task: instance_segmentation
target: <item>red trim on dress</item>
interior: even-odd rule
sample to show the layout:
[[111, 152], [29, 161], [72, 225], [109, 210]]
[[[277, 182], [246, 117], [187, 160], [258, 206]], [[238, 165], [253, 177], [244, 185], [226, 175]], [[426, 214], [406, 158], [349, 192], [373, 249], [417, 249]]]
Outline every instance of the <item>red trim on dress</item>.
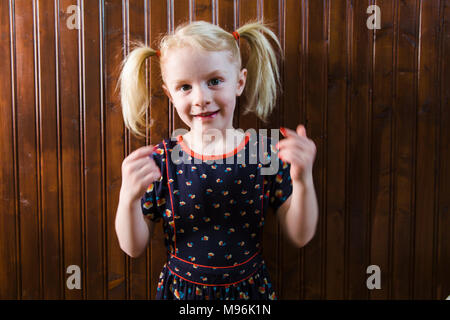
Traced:
[[260, 251], [259, 249], [255, 254], [245, 261], [235, 265], [229, 266], [208, 266], [195, 263], [182, 259], [173, 254], [169, 252], [169, 254], [177, 259], [186, 263], [201, 267], [215, 269], [234, 268], [249, 262], [250, 261], [257, 255], [261, 252]]

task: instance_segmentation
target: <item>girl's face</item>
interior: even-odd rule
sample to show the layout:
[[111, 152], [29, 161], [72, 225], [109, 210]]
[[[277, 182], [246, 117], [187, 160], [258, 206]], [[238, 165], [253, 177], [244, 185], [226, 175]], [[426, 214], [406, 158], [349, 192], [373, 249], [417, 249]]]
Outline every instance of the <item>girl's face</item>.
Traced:
[[[203, 51], [186, 46], [179, 48], [171, 49], [164, 57], [161, 69], [164, 82], [163, 87], [164, 91], [175, 107], [181, 119], [194, 131], [198, 133], [203, 133], [212, 128], [222, 130], [232, 128], [233, 117], [236, 101], [236, 97], [241, 95], [244, 89], [247, 73], [246, 68], [239, 72], [237, 66], [230, 61], [230, 53], [226, 51]], [[207, 116], [210, 112], [215, 114]]]

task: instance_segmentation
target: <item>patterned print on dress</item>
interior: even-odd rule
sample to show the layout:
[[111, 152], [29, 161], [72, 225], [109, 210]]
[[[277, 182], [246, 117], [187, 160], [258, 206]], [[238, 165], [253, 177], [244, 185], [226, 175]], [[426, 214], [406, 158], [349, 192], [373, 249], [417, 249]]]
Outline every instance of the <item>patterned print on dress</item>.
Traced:
[[[273, 206], [275, 210], [288, 198], [292, 191], [292, 183], [290, 179], [288, 164], [281, 161], [278, 172], [273, 175], [261, 176], [262, 164], [257, 162], [230, 166], [224, 162], [214, 163], [203, 162], [195, 165], [180, 162], [176, 163], [171, 160], [171, 151], [177, 142], [169, 139], [160, 144], [153, 156], [161, 171], [161, 178], [148, 186], [145, 197], [141, 203], [143, 212], [153, 220], [162, 218], [164, 231], [164, 239], [168, 252], [186, 262], [188, 269], [181, 268], [173, 274], [168, 268], [164, 269], [158, 282], [157, 295], [158, 299], [199, 299], [228, 299], [232, 297], [239, 299], [276, 299], [275, 294], [265, 271], [257, 270], [261, 265], [252, 264], [244, 268], [238, 266], [262, 249], [259, 241], [267, 206]], [[244, 161], [249, 161], [251, 149], [246, 147], [233, 158], [244, 156]], [[222, 278], [231, 285], [227, 287], [213, 286], [209, 282]], [[230, 266], [237, 266], [232, 273], [214, 266]], [[213, 267], [205, 273], [205, 269], [198, 265], [208, 265]], [[245, 281], [238, 281], [235, 276], [245, 277]], [[269, 158], [270, 154], [264, 151], [264, 155]], [[189, 156], [185, 158], [194, 159]], [[208, 276], [213, 273], [213, 277]]]

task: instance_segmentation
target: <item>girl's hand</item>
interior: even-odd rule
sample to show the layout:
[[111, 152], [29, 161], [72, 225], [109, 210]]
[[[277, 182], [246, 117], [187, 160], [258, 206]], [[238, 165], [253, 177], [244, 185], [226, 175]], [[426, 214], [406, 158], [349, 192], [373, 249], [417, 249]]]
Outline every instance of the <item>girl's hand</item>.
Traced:
[[290, 171], [291, 179], [295, 182], [299, 182], [304, 183], [312, 181], [312, 169], [316, 154], [316, 147], [313, 141], [307, 138], [305, 129], [303, 125], [298, 125], [296, 131], [281, 127], [280, 131], [286, 139], [280, 140], [277, 144], [277, 149], [279, 149], [278, 157], [284, 162], [288, 162], [291, 166]]
[[149, 185], [161, 177], [161, 173], [153, 158], [149, 157], [152, 153], [154, 149], [154, 146], [150, 145], [139, 148], [126, 157], [122, 163], [122, 184], [120, 192], [120, 196], [125, 198], [129, 201], [135, 201], [140, 199], [145, 193]]

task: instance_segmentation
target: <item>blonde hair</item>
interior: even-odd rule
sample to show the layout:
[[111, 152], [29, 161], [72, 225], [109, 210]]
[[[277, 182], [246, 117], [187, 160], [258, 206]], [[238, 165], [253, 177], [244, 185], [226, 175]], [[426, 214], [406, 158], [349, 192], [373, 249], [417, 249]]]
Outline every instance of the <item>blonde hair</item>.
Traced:
[[[151, 56], [160, 55], [160, 64], [163, 65], [166, 53], [173, 48], [188, 46], [208, 51], [230, 51], [232, 60], [240, 70], [242, 65], [241, 52], [238, 43], [232, 33], [227, 32], [218, 26], [204, 21], [198, 21], [178, 26], [175, 31], [162, 37], [158, 50], [152, 49], [145, 45], [141, 44], [130, 53], [123, 62], [121, 75], [119, 80], [122, 108], [125, 125], [135, 134], [139, 136], [145, 136], [145, 121], [144, 116], [149, 104], [148, 91], [146, 87], [144, 68], [146, 59]], [[279, 71], [277, 63], [277, 55], [269, 40], [275, 44], [282, 59], [281, 47], [276, 35], [268, 26], [261, 21], [255, 21], [246, 24], [236, 30], [241, 39], [245, 39], [249, 47], [248, 61], [246, 67], [248, 74], [243, 96], [245, 100], [245, 106], [244, 114], [253, 113], [265, 123], [272, 112], [276, 104], [277, 89], [281, 88]]]

